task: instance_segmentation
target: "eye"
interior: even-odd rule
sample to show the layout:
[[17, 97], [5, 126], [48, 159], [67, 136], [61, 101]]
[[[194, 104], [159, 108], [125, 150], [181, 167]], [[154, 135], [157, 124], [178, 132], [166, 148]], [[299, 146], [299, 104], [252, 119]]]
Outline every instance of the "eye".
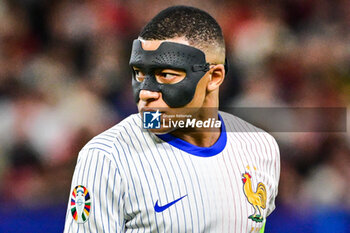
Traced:
[[170, 84], [174, 84], [179, 82], [183, 80], [185, 78], [186, 74], [185, 72], [181, 70], [171, 69], [162, 69], [164, 70], [160, 70], [156, 71], [155, 75], [158, 83]]
[[145, 78], [145, 74], [140, 70], [136, 68], [134, 68], [134, 72], [136, 81], [141, 82], [143, 82]]
[[175, 78], [179, 75], [176, 74], [168, 73], [162, 73], [160, 74], [161, 76], [162, 77], [166, 79], [170, 79]]

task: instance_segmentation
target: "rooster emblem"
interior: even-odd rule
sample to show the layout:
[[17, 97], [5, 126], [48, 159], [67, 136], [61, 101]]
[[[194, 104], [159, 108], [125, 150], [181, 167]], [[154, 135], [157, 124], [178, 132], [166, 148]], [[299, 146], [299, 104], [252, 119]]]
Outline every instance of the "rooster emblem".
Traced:
[[253, 191], [252, 186], [251, 175], [247, 172], [243, 174], [242, 173], [243, 188], [245, 195], [246, 196], [248, 201], [254, 208], [255, 209], [254, 214], [250, 215], [248, 218], [256, 222], [261, 222], [263, 221], [262, 210], [266, 208], [266, 198], [267, 194], [266, 193], [266, 189], [264, 184], [260, 182], [258, 183], [257, 188], [255, 192]]

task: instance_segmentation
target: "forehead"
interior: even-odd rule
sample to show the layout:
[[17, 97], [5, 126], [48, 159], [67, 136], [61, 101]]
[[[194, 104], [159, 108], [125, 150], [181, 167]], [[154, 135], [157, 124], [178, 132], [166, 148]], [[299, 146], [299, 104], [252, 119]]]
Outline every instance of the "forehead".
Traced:
[[151, 50], [155, 50], [162, 44], [160, 43], [167, 42], [173, 42], [182, 44], [186, 45], [190, 45], [188, 41], [183, 37], [175, 37], [177, 38], [173, 38], [164, 40], [145, 40], [141, 38], [138, 39], [141, 41], [142, 47], [144, 50], [153, 51]]

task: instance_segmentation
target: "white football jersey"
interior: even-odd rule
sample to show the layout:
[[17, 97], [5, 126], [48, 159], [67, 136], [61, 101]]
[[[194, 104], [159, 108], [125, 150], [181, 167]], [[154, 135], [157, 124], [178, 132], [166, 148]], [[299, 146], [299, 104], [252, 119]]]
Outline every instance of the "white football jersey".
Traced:
[[221, 135], [212, 147], [197, 147], [169, 134], [158, 136], [142, 128], [142, 120], [139, 114], [132, 115], [113, 127], [92, 139], [80, 152], [73, 177], [64, 233], [79, 232], [132, 232], [177, 233], [181, 232], [230, 233], [242, 233], [259, 232], [265, 222], [267, 217], [275, 208], [274, 202], [277, 194], [280, 170], [279, 148], [273, 137], [244, 121], [227, 113], [220, 112], [219, 116], [222, 122]]

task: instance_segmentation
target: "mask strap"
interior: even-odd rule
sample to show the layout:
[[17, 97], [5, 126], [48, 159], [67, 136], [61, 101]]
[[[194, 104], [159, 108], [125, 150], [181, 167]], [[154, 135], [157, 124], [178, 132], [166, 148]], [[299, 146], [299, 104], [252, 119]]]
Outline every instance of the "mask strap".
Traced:
[[[207, 64], [196, 64], [192, 66], [192, 71], [195, 72], [201, 71], [208, 72], [206, 71], [210, 70], [210, 63], [205, 63]], [[226, 76], [229, 70], [228, 67], [228, 60], [226, 57], [225, 59], [224, 67], [225, 71], [225, 74]]]
[[204, 64], [196, 64], [192, 66], [192, 71], [195, 72], [202, 71], [207, 72], [210, 68], [210, 64], [208, 63]]

